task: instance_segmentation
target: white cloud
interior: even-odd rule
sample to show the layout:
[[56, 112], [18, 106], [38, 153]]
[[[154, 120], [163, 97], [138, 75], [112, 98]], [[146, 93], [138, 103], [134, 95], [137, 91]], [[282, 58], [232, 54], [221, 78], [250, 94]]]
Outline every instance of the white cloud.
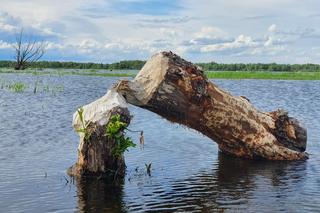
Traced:
[[62, 45], [57, 43], [51, 42], [47, 42], [47, 47], [46, 45], [47, 50], [60, 50], [66, 48]]
[[165, 36], [172, 37], [176, 37], [181, 35], [181, 33], [177, 30], [171, 27], [170, 28], [168, 27], [161, 27], [159, 30], [161, 34], [163, 34]]
[[0, 12], [0, 31], [5, 32], [15, 32], [17, 29], [20, 23], [20, 19], [14, 17], [5, 12], [1, 11]]
[[14, 26], [9, 24], [1, 23], [0, 21], [0, 31], [9, 32], [15, 32], [17, 29], [18, 28]]
[[8, 49], [12, 48], [12, 45], [8, 43], [3, 41], [4, 40], [0, 40], [0, 49]]
[[274, 24], [273, 24], [268, 28], [268, 32], [273, 33], [275, 33], [277, 29], [277, 26]]
[[[282, 39], [273, 34], [269, 35], [269, 29], [267, 32], [267, 36], [265, 36], [254, 38], [252, 36], [241, 34], [233, 38], [227, 37], [229, 33], [219, 30], [211, 30], [216, 28], [214, 27], [210, 28], [206, 27], [199, 32], [194, 33], [194, 38], [191, 39], [190, 42], [185, 42], [175, 49], [179, 52], [186, 55], [190, 54], [197, 55], [205, 54], [208, 55], [231, 57], [240, 57], [263, 56], [271, 56], [283, 53], [287, 50], [286, 42]], [[196, 40], [196, 37], [206, 37], [206, 42], [199, 42]], [[221, 36], [220, 41], [217, 40], [218, 36], [217, 35]], [[220, 33], [209, 34], [212, 32], [218, 32]], [[217, 39], [212, 39], [214, 34]], [[204, 29], [211, 29], [209, 30], [202, 30]], [[209, 36], [205, 33], [208, 32]], [[197, 41], [197, 42], [192, 42], [193, 41]]]
[[270, 36], [267, 37], [269, 38], [265, 41], [264, 46], [268, 47], [273, 45], [273, 38]]
[[83, 39], [79, 45], [78, 44], [79, 48], [84, 49], [88, 49], [99, 48], [100, 46], [97, 41], [96, 41], [92, 39], [85, 39], [84, 41]]
[[229, 41], [230, 39], [229, 35], [226, 32], [219, 28], [218, 27], [206, 26], [207, 27], [202, 27], [199, 32], [197, 32], [193, 33], [193, 37], [189, 40], [188, 40], [181, 42], [185, 45], [189, 46], [200, 45], [204, 46], [205, 45], [210, 45], [219, 43], [223, 43]]
[[209, 39], [216, 38], [222, 38], [227, 36], [227, 33], [225, 32], [221, 29], [217, 27], [203, 27], [200, 32], [195, 33], [195, 38], [205, 38]]
[[[84, 0], [53, 1], [49, 0], [12, 0], [8, 1], [0, 0], [1, 5], [0, 18], [0, 38], [2, 46], [7, 46], [2, 42], [11, 43], [13, 33], [23, 27], [27, 31], [35, 34], [48, 41], [48, 49], [55, 52], [55, 60], [60, 60], [59, 56], [63, 57], [68, 54], [77, 57], [95, 61], [105, 60], [110, 61], [126, 58], [133, 59], [141, 57], [146, 57], [155, 52], [162, 50], [173, 50], [192, 60], [213, 60], [217, 57], [225, 62], [232, 62], [236, 59], [252, 62], [256, 60], [284, 60], [283, 63], [297, 60], [295, 52], [305, 52], [305, 57], [309, 57], [310, 61], [320, 61], [318, 56], [309, 51], [320, 39], [320, 29], [317, 17], [309, 15], [319, 13], [320, 2], [315, 0], [308, 0], [308, 4], [297, 0], [264, 0], [258, 1], [250, 0], [236, 1], [200, 0], [196, 1], [190, 0], [180, 1], [182, 8], [169, 15], [161, 15], [129, 13], [120, 14], [113, 12], [112, 4], [127, 2], [142, 2], [147, 0], [124, 0], [120, 1], [108, 0], [93, 0], [89, 2]], [[281, 56], [285, 50], [286, 58]], [[251, 56], [262, 56], [257, 59]], [[274, 54], [274, 58], [267, 57]]]
[[253, 40], [250, 36], [240, 35], [232, 42], [228, 42], [220, 44], [206, 45], [208, 46], [201, 47], [201, 52], [211, 52], [220, 51], [231, 50], [235, 50], [245, 48], [254, 47], [258, 45], [258, 43], [254, 41]]

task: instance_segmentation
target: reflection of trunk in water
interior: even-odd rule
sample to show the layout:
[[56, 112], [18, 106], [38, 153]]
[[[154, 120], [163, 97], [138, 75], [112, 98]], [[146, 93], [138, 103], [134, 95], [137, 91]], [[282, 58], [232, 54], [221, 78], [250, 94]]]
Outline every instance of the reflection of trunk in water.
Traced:
[[117, 180], [116, 184], [112, 181], [106, 181], [106, 179], [88, 178], [77, 178], [75, 179], [77, 190], [78, 204], [78, 208], [79, 212], [125, 212], [124, 205], [122, 200], [123, 194], [123, 182], [118, 182], [122, 180]]
[[218, 185], [220, 186], [225, 184], [242, 185], [242, 187], [246, 187], [243, 182], [248, 183], [248, 186], [255, 186], [256, 176], [261, 176], [271, 181], [273, 186], [279, 186], [282, 184], [287, 184], [286, 180], [287, 181], [292, 178], [296, 179], [300, 179], [305, 175], [304, 171], [306, 170], [306, 162], [298, 161], [295, 162], [285, 161], [272, 162], [268, 161], [252, 161], [244, 159], [240, 159], [229, 156], [219, 152], [219, 167], [217, 171], [217, 175], [219, 183]]
[[[202, 209], [203, 212], [210, 212], [214, 210], [233, 208], [241, 209], [245, 210], [249, 201], [257, 187], [263, 185], [257, 181], [271, 182], [271, 185], [280, 190], [282, 196], [287, 196], [286, 191], [287, 187], [293, 185], [292, 182], [301, 182], [306, 176], [306, 162], [302, 161], [292, 162], [276, 162], [254, 161], [236, 158], [219, 152], [218, 163], [213, 165], [211, 170], [204, 171], [190, 178], [175, 181], [170, 186], [163, 186], [163, 192], [157, 194], [156, 190], [150, 197], [146, 197], [142, 200], [136, 198], [134, 206], [144, 211], [151, 210], [157, 210], [157, 208], [175, 209], [177, 206], [182, 211], [191, 211], [196, 206]], [[104, 211], [111, 212], [126, 212], [126, 205], [123, 200], [123, 185], [119, 184], [115, 185], [103, 179], [97, 180], [83, 178], [77, 181], [78, 201], [80, 211], [89, 212], [100, 212]]]
[[[287, 189], [287, 187], [292, 185], [292, 181], [301, 182], [306, 175], [306, 162], [276, 162], [254, 161], [236, 158], [219, 152], [219, 159], [217, 168], [215, 167], [210, 171], [205, 171], [189, 179], [178, 181], [173, 184], [173, 188], [177, 188], [179, 190], [170, 193], [171, 199], [177, 202], [173, 203], [183, 203], [186, 205], [196, 205], [202, 207], [204, 212], [206, 210], [210, 211], [214, 208], [219, 209], [229, 208], [244, 209], [248, 208], [247, 204], [258, 185], [261, 186], [257, 181], [262, 181], [271, 182], [271, 184], [279, 189]], [[285, 190], [280, 190], [282, 195], [285, 194]], [[189, 184], [182, 188], [181, 185], [187, 183]]]

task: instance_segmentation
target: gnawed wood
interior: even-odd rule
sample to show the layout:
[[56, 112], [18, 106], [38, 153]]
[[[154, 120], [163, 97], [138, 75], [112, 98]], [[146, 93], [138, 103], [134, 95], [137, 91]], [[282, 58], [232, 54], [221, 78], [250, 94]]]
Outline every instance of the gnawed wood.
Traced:
[[[130, 123], [131, 117], [129, 111], [128, 111], [126, 102], [123, 97], [114, 90], [109, 90], [106, 95], [95, 101], [87, 105], [82, 107], [83, 111], [83, 119], [86, 125], [85, 131], [80, 132], [80, 141], [78, 149], [78, 160], [76, 164], [69, 168], [68, 173], [71, 176], [103, 176], [110, 175], [124, 176], [125, 172], [125, 162], [123, 156], [114, 156], [113, 151], [116, 145], [115, 141], [106, 135], [106, 127], [113, 115], [119, 114], [122, 121], [128, 124]], [[83, 123], [81, 120], [78, 112], [75, 112], [73, 118], [73, 126], [76, 131], [83, 128]]]
[[289, 117], [287, 113], [280, 110], [268, 113], [257, 110], [250, 102], [247, 98], [233, 96], [229, 93], [219, 88], [208, 80], [201, 69], [191, 63], [184, 60], [171, 52], [163, 52], [153, 56], [145, 65], [132, 82], [125, 80], [119, 82], [116, 87], [117, 91], [123, 95], [128, 103], [150, 110], [173, 122], [179, 123], [194, 129], [202, 133], [217, 142], [221, 151], [240, 157], [255, 159], [260, 158], [272, 160], [294, 160], [305, 159], [309, 156], [305, 152], [307, 135], [306, 131], [299, 123], [296, 119]]

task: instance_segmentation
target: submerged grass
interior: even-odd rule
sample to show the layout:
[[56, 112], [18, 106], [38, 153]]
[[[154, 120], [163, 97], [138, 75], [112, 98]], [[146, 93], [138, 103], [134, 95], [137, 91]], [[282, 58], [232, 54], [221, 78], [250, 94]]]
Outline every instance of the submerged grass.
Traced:
[[6, 88], [14, 92], [20, 93], [24, 91], [27, 87], [27, 85], [25, 85], [25, 84], [21, 82], [18, 82], [16, 83], [5, 85]]
[[28, 85], [22, 82], [6, 82], [2, 80], [0, 80], [0, 89], [3, 89], [18, 93], [21, 93], [25, 91], [28, 87]]
[[31, 91], [26, 89], [31, 88], [34, 94], [38, 93], [39, 92], [50, 92], [53, 94], [54, 94], [65, 91], [64, 90], [64, 86], [62, 85], [46, 85], [41, 82], [37, 81], [35, 82], [33, 86], [23, 82], [7, 82], [3, 80], [0, 80], [0, 90], [6, 90], [18, 93], [22, 93], [26, 91]]

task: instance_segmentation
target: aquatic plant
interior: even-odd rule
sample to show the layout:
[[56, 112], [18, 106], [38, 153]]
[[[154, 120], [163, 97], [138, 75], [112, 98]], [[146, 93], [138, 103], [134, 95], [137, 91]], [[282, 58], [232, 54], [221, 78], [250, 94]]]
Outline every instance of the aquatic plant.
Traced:
[[36, 80], [33, 85], [28, 85], [27, 83], [21, 82], [9, 82], [0, 79], [0, 89], [3, 89], [18, 93], [26, 92], [24, 91], [29, 88], [30, 88], [30, 92], [31, 91], [35, 94], [39, 92], [50, 92], [55, 95], [56, 93], [63, 92], [64, 90], [64, 85], [46, 85], [40, 80]]
[[49, 92], [50, 90], [50, 89], [49, 85], [44, 85], [43, 88], [44, 93], [45, 92]]
[[35, 83], [33, 91], [33, 92], [35, 95], [38, 89], [38, 79]]
[[145, 163], [146, 170], [148, 175], [151, 176], [151, 167], [152, 163], [147, 164]]
[[41, 90], [44, 92], [52, 92], [54, 95], [59, 92], [63, 92], [64, 90], [64, 85], [44, 85], [42, 81], [37, 81], [39, 80], [35, 81], [33, 92], [35, 95], [37, 92], [41, 92]]
[[15, 83], [7, 85], [6, 86], [8, 89], [14, 92], [20, 93], [24, 91], [27, 87], [27, 85], [25, 85], [25, 84], [21, 82], [16, 82], [18, 83]]
[[113, 115], [110, 119], [110, 121], [106, 127], [106, 134], [110, 139], [114, 139], [116, 144], [112, 152], [115, 157], [119, 157], [120, 156], [131, 147], [135, 147], [136, 145], [132, 140], [130, 137], [125, 137], [126, 133], [125, 131], [127, 127], [127, 123], [121, 121], [121, 118], [119, 114], [115, 115]]
[[63, 92], [64, 90], [64, 85], [58, 85], [54, 87], [54, 91], [59, 92]]

